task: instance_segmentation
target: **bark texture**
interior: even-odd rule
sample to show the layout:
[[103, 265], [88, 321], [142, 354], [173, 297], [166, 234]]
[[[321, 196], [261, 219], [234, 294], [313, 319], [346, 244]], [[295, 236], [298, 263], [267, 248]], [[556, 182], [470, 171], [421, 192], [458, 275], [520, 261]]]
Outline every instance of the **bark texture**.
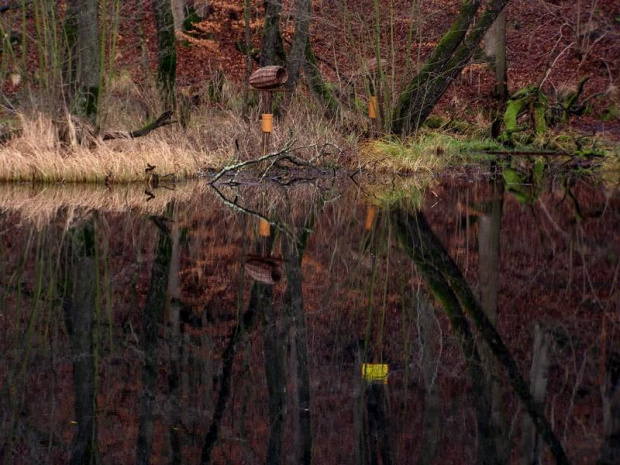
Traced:
[[478, 19], [477, 13], [481, 5], [481, 0], [465, 0], [462, 5], [459, 14], [449, 30], [442, 38], [425, 64], [420, 71], [409, 83], [400, 95], [393, 113], [391, 129], [393, 133], [407, 134], [418, 129], [430, 114], [437, 103], [446, 91], [470, 60], [484, 35], [507, 4], [509, 0], [492, 0]]
[[174, 17], [172, 11], [170, 0], [152, 0], [152, 4], [156, 23], [158, 53], [157, 80], [161, 96], [163, 107], [166, 110], [174, 109], [176, 105], [174, 90], [176, 77], [176, 65], [177, 61]]
[[65, 73], [65, 79], [68, 84], [69, 92], [69, 100], [71, 104], [71, 112], [76, 115], [87, 119], [92, 125], [96, 125], [98, 108], [100, 77], [99, 4], [98, 0], [67, 0], [67, 13], [64, 25], [64, 31], [67, 53]]

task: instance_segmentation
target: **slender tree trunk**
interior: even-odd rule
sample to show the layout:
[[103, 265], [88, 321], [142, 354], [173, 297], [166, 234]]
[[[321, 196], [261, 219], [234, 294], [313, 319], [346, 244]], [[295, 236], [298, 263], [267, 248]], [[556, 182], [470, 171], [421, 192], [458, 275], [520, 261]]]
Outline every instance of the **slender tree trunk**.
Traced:
[[[534, 329], [533, 360], [530, 375], [530, 388], [534, 401], [539, 405], [542, 411], [547, 390], [547, 386], [550, 366], [550, 346], [552, 342], [552, 337], [537, 323]], [[528, 465], [537, 464], [541, 463], [542, 443], [533, 423], [529, 416], [524, 416], [522, 425], [521, 448], [521, 465]]]
[[[491, 199], [483, 208], [484, 212], [478, 219], [479, 226], [478, 235], [480, 303], [489, 320], [495, 326], [497, 322], [497, 302], [499, 286], [499, 265], [501, 225], [504, 190], [503, 181], [492, 183]], [[489, 392], [492, 405], [491, 417], [499, 461], [504, 464], [509, 462], [511, 445], [508, 439], [508, 430], [509, 426], [504, 416], [503, 401], [503, 388], [497, 376], [499, 368], [489, 348], [485, 346], [480, 350], [487, 373]]]
[[281, 463], [282, 449], [282, 440], [284, 428], [287, 384], [286, 380], [285, 361], [286, 344], [281, 326], [282, 322], [276, 318], [273, 301], [273, 285], [262, 285], [264, 289], [264, 304], [260, 309], [262, 320], [264, 353], [265, 359], [265, 368], [268, 392], [269, 426], [270, 424], [269, 438], [265, 463], [272, 465]]
[[176, 43], [174, 27], [174, 19], [171, 7], [170, 0], [152, 0], [157, 32], [158, 60], [157, 81], [161, 95], [162, 103], [164, 110], [174, 109], [176, 105], [175, 94], [176, 66], [177, 59], [176, 52]]
[[301, 70], [306, 58], [306, 49], [309, 38], [309, 31], [312, 8], [312, 0], [295, 0], [295, 31], [289, 56], [288, 63], [288, 80], [286, 84], [287, 91], [292, 94], [296, 88]]
[[475, 18], [481, 4], [481, 0], [464, 0], [457, 18], [449, 30], [442, 38], [425, 64], [420, 71], [409, 83], [400, 95], [393, 113], [391, 132], [404, 134], [417, 130], [431, 113], [434, 107], [446, 91], [470, 60], [478, 45], [486, 32], [510, 0], [492, 0], [478, 19]]
[[620, 463], [620, 349], [620, 337], [617, 329], [614, 329], [607, 341], [605, 364], [605, 376], [602, 388], [603, 410], [603, 425], [604, 439], [596, 465], [610, 465]]
[[495, 22], [495, 41], [496, 45], [495, 56], [495, 68], [496, 82], [494, 92], [497, 103], [495, 111], [494, 120], [492, 126], [492, 137], [497, 139], [501, 133], [501, 127], [502, 117], [504, 113], [506, 102], [508, 98], [507, 73], [506, 46], [506, 8], [499, 15]]
[[74, 398], [75, 419], [77, 424], [71, 447], [71, 454], [69, 462], [71, 465], [96, 464], [100, 462], [97, 440], [96, 412], [97, 408], [96, 371], [94, 336], [96, 321], [95, 312], [96, 286], [96, 244], [94, 220], [91, 219], [86, 225], [68, 232], [65, 242], [64, 286], [63, 307], [67, 329], [69, 335], [73, 368]]
[[100, 55], [99, 32], [99, 0], [67, 0], [67, 13], [64, 25], [64, 31], [67, 48], [68, 59], [66, 61], [65, 78], [70, 92], [69, 99], [71, 103], [71, 112], [88, 120], [94, 127], [97, 123], [98, 105], [100, 90]]
[[436, 379], [438, 368], [438, 359], [437, 350], [435, 346], [438, 335], [435, 310], [429, 301], [421, 293], [416, 297], [420, 335], [420, 349], [422, 353], [422, 373], [425, 388], [423, 433], [422, 450], [419, 465], [429, 465], [434, 464], [437, 446], [441, 440], [441, 410], [443, 403]]
[[167, 325], [166, 329], [169, 348], [169, 355], [170, 367], [168, 373], [168, 408], [170, 412], [170, 423], [168, 427], [168, 431], [170, 450], [169, 463], [175, 465], [182, 463], [181, 433], [179, 426], [182, 420], [181, 416], [182, 374], [182, 356], [184, 337], [181, 331], [181, 293], [180, 270], [181, 248], [179, 227], [177, 222], [178, 208], [175, 204], [172, 208], [171, 243], [171, 256], [168, 277], [168, 289], [166, 301]]
[[185, 19], [186, 5], [186, 0], [171, 0], [171, 8], [174, 22], [174, 26], [175, 30], [183, 30], [184, 23]]

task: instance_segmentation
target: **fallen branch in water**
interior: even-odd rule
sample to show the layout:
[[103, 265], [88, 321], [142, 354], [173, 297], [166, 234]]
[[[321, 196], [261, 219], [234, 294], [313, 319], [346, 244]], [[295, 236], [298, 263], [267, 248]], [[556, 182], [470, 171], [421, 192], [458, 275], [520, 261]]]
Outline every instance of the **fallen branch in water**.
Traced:
[[256, 159], [246, 161], [227, 166], [223, 168], [220, 172], [216, 174], [209, 184], [213, 184], [217, 181], [227, 173], [238, 170], [244, 167], [254, 164], [260, 163], [267, 160], [282, 156], [283, 154], [287, 154], [291, 149], [294, 143], [294, 140], [290, 140], [292, 141], [287, 142], [283, 148], [277, 152], [271, 153], [263, 156]]
[[104, 133], [102, 138], [104, 141], [118, 139], [132, 139], [144, 136], [156, 129], [160, 127], [174, 123], [175, 121], [170, 120], [174, 111], [168, 110], [158, 117], [154, 122], [150, 123], [139, 129], [132, 131], [113, 131]]
[[[264, 162], [270, 160], [271, 162], [267, 168], [261, 173], [260, 180], [264, 179], [271, 168], [275, 166], [281, 168], [280, 162], [288, 162], [295, 166], [309, 168], [316, 170], [321, 173], [326, 173], [313, 163], [317, 159], [330, 153], [325, 151], [325, 147], [334, 147], [339, 153], [343, 153], [342, 149], [333, 143], [317, 144], [293, 148], [294, 139], [285, 144], [283, 148], [276, 152], [271, 153], [258, 158], [238, 163], [224, 167], [220, 172], [219, 171], [209, 183], [214, 184], [226, 174], [234, 171], [238, 171], [247, 166]], [[305, 149], [314, 149], [319, 152], [309, 160], [305, 160], [294, 155], [291, 152]]]

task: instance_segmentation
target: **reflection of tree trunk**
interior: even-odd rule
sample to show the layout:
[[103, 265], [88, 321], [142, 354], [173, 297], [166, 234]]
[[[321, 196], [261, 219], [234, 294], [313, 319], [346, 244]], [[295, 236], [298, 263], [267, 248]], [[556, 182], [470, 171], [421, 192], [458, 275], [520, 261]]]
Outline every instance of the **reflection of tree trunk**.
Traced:
[[[542, 409], [546, 395], [548, 378], [550, 363], [550, 355], [549, 351], [552, 340], [551, 335], [541, 328], [540, 324], [536, 324], [534, 330], [534, 341], [532, 365], [530, 375], [530, 388], [534, 400], [538, 406]], [[522, 427], [521, 450], [521, 465], [531, 465], [541, 463], [542, 444], [530, 417], [524, 417]]]
[[420, 465], [429, 465], [434, 463], [436, 448], [441, 438], [441, 409], [442, 401], [436, 381], [437, 366], [438, 362], [435, 344], [437, 337], [437, 327], [434, 307], [420, 294], [416, 297], [418, 310], [418, 320], [420, 331], [420, 342], [422, 373], [425, 387], [424, 410], [423, 437]]
[[605, 382], [602, 390], [603, 406], [603, 421], [604, 441], [600, 451], [597, 463], [599, 465], [610, 465], [620, 463], [620, 352], [618, 348], [620, 345], [617, 335], [608, 339], [607, 356], [605, 362]]
[[258, 310], [268, 305], [270, 301], [268, 296], [271, 286], [259, 282], [255, 282], [252, 287], [248, 309], [239, 322], [233, 330], [228, 344], [222, 356], [222, 371], [219, 377], [219, 382], [220, 390], [218, 399], [215, 406], [212, 421], [203, 445], [200, 464], [206, 464], [211, 463], [211, 454], [213, 449], [217, 443], [219, 436], [219, 430], [228, 399], [230, 395], [231, 387], [233, 364], [238, 345], [241, 341], [246, 333], [252, 329], [255, 323]]
[[[503, 183], [495, 182], [492, 186], [492, 198], [489, 204], [484, 207], [485, 212], [479, 217], [478, 241], [479, 263], [480, 304], [490, 322], [495, 326], [497, 321], [497, 302], [499, 283], [499, 259], [501, 223], [503, 200]], [[502, 388], [496, 375], [497, 367], [492, 354], [488, 347], [484, 346], [481, 350], [481, 354], [487, 373], [487, 379], [492, 407], [491, 417], [499, 462], [508, 464], [511, 449], [508, 437], [508, 425], [504, 416], [502, 399], [503, 395]]]
[[260, 308], [262, 320], [265, 362], [265, 367], [269, 400], [269, 416], [270, 432], [266, 460], [266, 464], [277, 464], [281, 463], [282, 441], [285, 414], [286, 388], [285, 356], [286, 344], [279, 322], [274, 313], [273, 296], [273, 285], [261, 284], [264, 295], [264, 305]]
[[416, 219], [407, 217], [409, 224], [403, 224], [401, 215], [397, 215], [397, 222], [398, 232], [405, 248], [412, 258], [422, 276], [426, 281], [431, 291], [442, 304], [450, 320], [453, 329], [458, 336], [468, 369], [472, 385], [473, 402], [475, 406], [478, 431], [478, 438], [477, 463], [484, 464], [499, 464], [492, 434], [493, 434], [490, 419], [491, 409], [486, 378], [481, 366], [480, 356], [467, 320], [463, 313], [457, 297], [441, 273], [440, 269], [433, 263], [430, 255], [434, 249], [430, 249], [428, 244], [417, 244], [428, 238], [421, 236], [422, 233], [416, 234], [415, 225], [410, 223]]
[[[156, 254], [151, 273], [151, 280], [145, 306], [141, 341], [143, 353], [142, 378], [142, 391], [140, 405], [139, 423], [136, 454], [136, 464], [149, 464], [153, 439], [154, 417], [153, 412], [157, 393], [158, 335], [158, 323], [162, 320], [165, 306], [172, 250], [172, 243], [166, 218], [157, 217], [153, 219], [159, 230], [159, 235], [156, 250]], [[172, 214], [170, 204], [168, 210], [168, 215]]]
[[[458, 267], [445, 250], [421, 212], [417, 212], [414, 217], [401, 210], [396, 210], [393, 214], [394, 223], [403, 246], [411, 256], [416, 266], [427, 281], [432, 292], [442, 304], [451, 320], [452, 327], [461, 335], [462, 343], [467, 343], [469, 330], [469, 326], [462, 313], [462, 308], [468, 313], [484, 340], [508, 376], [513, 390], [518, 395], [540, 434], [549, 447], [557, 463], [565, 465], [569, 462], [562, 445], [553, 431], [549, 422], [534, 400], [528, 386], [521, 375], [515, 362], [500, 336], [474, 297], [472, 292]], [[472, 354], [471, 350], [466, 350], [465, 354]]]
[[173, 223], [171, 227], [171, 255], [168, 282], [167, 305], [167, 340], [169, 348], [170, 367], [168, 373], [169, 401], [168, 406], [169, 410], [169, 422], [170, 464], [182, 464], [180, 435], [181, 413], [181, 404], [180, 400], [182, 389], [181, 383], [182, 363], [181, 356], [184, 339], [181, 330], [180, 314], [181, 308], [180, 257], [180, 231], [176, 222], [178, 214], [177, 208], [173, 207]]
[[96, 245], [94, 220], [91, 220], [81, 228], [68, 231], [65, 246], [65, 267], [63, 307], [68, 334], [70, 339], [75, 397], [74, 402], [76, 429], [72, 442], [70, 464], [94, 464], [100, 462], [97, 444], [96, 411], [96, 369], [93, 332], [97, 323], [95, 313], [96, 267], [95, 251]]
[[298, 463], [310, 464], [312, 460], [312, 440], [310, 402], [310, 378], [307, 345], [307, 332], [306, 317], [303, 305], [301, 260], [306, 241], [309, 236], [304, 236], [298, 243], [294, 243], [288, 238], [282, 238], [282, 251], [285, 262], [285, 271], [287, 278], [287, 286], [284, 297], [284, 303], [286, 315], [293, 323], [292, 333], [294, 350], [296, 357], [295, 361], [297, 386], [297, 419], [299, 423], [299, 448]]

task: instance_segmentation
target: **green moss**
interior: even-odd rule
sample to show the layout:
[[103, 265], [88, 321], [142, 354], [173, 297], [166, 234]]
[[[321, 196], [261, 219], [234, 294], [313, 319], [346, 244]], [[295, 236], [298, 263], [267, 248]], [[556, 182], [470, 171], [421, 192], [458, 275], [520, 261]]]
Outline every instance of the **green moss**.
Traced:
[[431, 129], [438, 129], [445, 125], [447, 120], [443, 117], [439, 115], [433, 115], [428, 117], [424, 123], [424, 126]]

